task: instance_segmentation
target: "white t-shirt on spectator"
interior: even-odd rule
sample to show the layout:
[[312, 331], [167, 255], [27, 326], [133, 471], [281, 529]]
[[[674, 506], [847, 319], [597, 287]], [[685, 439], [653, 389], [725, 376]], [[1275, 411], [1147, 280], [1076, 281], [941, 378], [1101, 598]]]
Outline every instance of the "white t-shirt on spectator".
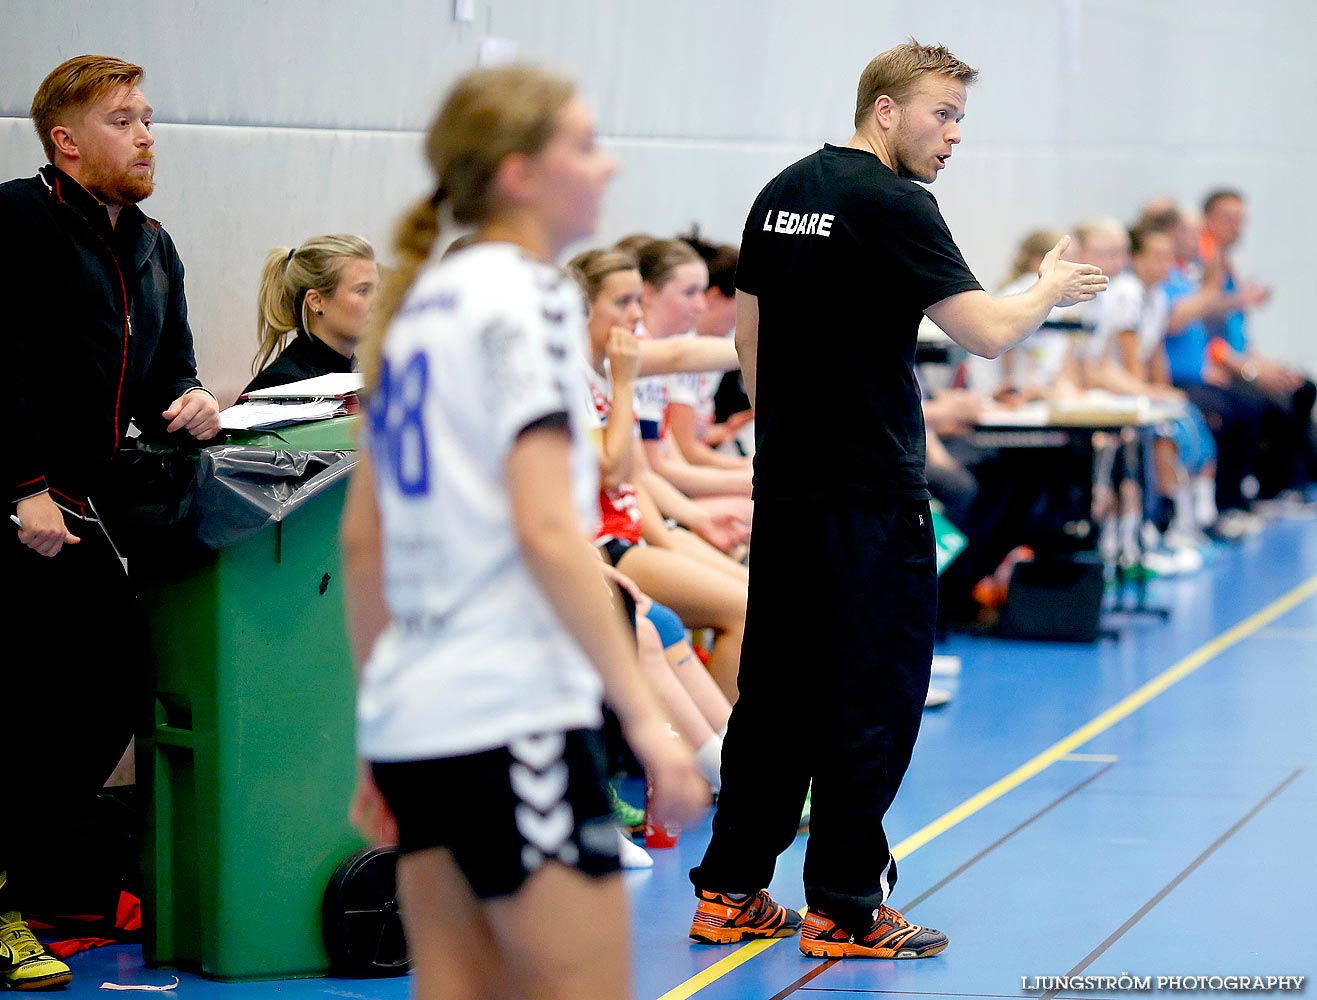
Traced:
[[[1016, 388], [1046, 388], [1051, 386], [1061, 374], [1067, 353], [1071, 348], [1077, 318], [1068, 310], [1054, 308], [1040, 328], [1013, 349], [1014, 368], [1013, 383]], [[1003, 359], [986, 359], [971, 355], [968, 361], [968, 387], [985, 395], [991, 395], [1001, 388], [1005, 377]], [[1026, 274], [1004, 287], [995, 297], [1018, 294], [1031, 288], [1038, 280], [1036, 275]]]
[[[678, 372], [664, 376], [667, 380], [667, 404], [674, 404], [685, 405], [697, 410], [700, 402], [700, 386], [698, 373]], [[677, 336], [687, 338], [696, 336], [695, 330]]]
[[1045, 322], [1045, 328], [1057, 322], [1071, 325], [1072, 345], [1078, 359], [1082, 361], [1101, 356], [1107, 346], [1100, 338], [1098, 332], [1103, 326], [1106, 306], [1105, 292], [1094, 299], [1063, 308], [1054, 308]]
[[[722, 372], [681, 372], [667, 375], [667, 405], [685, 405], [691, 408], [695, 416], [696, 438], [702, 440], [707, 429], [712, 425], [714, 416], [714, 399]], [[679, 336], [694, 337], [698, 335], [695, 329]]]
[[1140, 356], [1146, 360], [1162, 346], [1169, 320], [1170, 306], [1167, 295], [1161, 285], [1147, 289], [1132, 271], [1126, 271], [1111, 279], [1107, 289], [1101, 297], [1104, 301], [1094, 339], [1094, 360], [1107, 359], [1116, 349], [1116, 339], [1123, 331], [1134, 330], [1138, 336]]
[[[695, 374], [697, 404], [695, 406], [697, 435], [700, 440], [704, 440], [709, 430], [716, 423], [716, 397], [726, 372], [722, 371], [707, 371]], [[735, 333], [734, 328], [725, 335], [726, 339], [734, 341]]]
[[392, 621], [375, 646], [364, 671], [357, 707], [359, 751], [365, 758], [380, 761], [444, 757], [492, 748], [533, 732], [599, 726], [602, 685], [596, 672], [554, 611], [526, 564], [513, 522], [504, 464], [521, 431], [538, 420], [566, 416], [571, 432], [572, 497], [585, 534], [597, 515], [598, 466], [588, 429], [593, 416], [580, 370], [585, 323], [579, 291], [568, 278], [509, 244], [481, 244], [424, 269], [389, 329], [383, 349], [381, 381], [368, 406], [369, 442], [381, 520], [385, 594]]
[[[674, 376], [664, 374], [637, 378], [634, 387], [634, 398], [633, 407], [643, 440], [661, 440], [667, 425], [667, 409], [669, 398], [669, 390]], [[647, 340], [649, 336], [642, 326], [637, 326], [636, 337]]]

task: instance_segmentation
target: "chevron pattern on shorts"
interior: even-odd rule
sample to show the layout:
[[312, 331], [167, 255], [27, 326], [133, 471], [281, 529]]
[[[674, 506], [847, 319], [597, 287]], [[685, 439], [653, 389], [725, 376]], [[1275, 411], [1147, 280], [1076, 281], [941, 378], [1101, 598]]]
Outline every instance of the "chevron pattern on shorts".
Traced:
[[556, 859], [573, 866], [579, 858], [578, 849], [571, 839], [575, 823], [573, 811], [567, 797], [569, 771], [564, 757], [565, 737], [563, 733], [548, 733], [524, 737], [511, 742], [508, 749], [514, 759], [509, 772], [511, 786], [519, 801], [514, 812], [517, 829], [527, 842], [522, 852], [522, 864], [528, 872], [536, 870], [547, 860]]

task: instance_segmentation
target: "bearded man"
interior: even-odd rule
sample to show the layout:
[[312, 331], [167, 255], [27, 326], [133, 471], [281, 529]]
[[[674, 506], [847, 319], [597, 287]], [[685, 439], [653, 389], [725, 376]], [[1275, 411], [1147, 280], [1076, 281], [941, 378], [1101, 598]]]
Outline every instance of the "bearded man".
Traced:
[[95, 857], [94, 845], [68, 846], [129, 743], [146, 654], [143, 625], [107, 513], [117, 505], [111, 480], [115, 455], [129, 428], [206, 440], [220, 433], [218, 405], [198, 381], [179, 255], [166, 231], [137, 207], [154, 189], [153, 111], [139, 87], [143, 69], [113, 57], [82, 55], [64, 62], [44, 79], [34, 98], [30, 115], [49, 161], [35, 176], [0, 184], [0, 269], [9, 284], [9, 426], [0, 466], [8, 482], [11, 529], [0, 550], [7, 591], [4, 634], [8, 654], [0, 671], [0, 731], [10, 755], [4, 820], [0, 821], [0, 976], [8, 988], [44, 990], [70, 981], [69, 967], [43, 951], [21, 916], [23, 908], [56, 906], [54, 888]]

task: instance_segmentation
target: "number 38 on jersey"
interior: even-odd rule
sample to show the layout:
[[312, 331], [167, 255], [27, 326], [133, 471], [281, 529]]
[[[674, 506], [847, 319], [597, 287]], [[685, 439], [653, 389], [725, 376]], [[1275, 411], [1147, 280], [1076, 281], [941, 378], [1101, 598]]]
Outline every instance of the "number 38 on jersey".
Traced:
[[392, 482], [403, 496], [419, 496], [428, 493], [430, 482], [429, 458], [424, 421], [424, 405], [429, 385], [429, 368], [427, 355], [418, 351], [397, 367], [386, 357], [382, 362], [378, 387], [369, 407], [371, 436], [374, 446], [377, 473], [383, 482]]

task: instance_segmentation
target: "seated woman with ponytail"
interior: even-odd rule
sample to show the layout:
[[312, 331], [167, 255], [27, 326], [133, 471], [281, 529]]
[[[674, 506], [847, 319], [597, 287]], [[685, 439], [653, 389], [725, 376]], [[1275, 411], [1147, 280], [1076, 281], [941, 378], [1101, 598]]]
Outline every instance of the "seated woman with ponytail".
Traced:
[[258, 295], [258, 327], [259, 349], [253, 363], [254, 377], [243, 392], [291, 383], [320, 375], [357, 370], [355, 353], [380, 281], [372, 245], [361, 237], [347, 234], [315, 236], [296, 248], [273, 248], [266, 257]]

